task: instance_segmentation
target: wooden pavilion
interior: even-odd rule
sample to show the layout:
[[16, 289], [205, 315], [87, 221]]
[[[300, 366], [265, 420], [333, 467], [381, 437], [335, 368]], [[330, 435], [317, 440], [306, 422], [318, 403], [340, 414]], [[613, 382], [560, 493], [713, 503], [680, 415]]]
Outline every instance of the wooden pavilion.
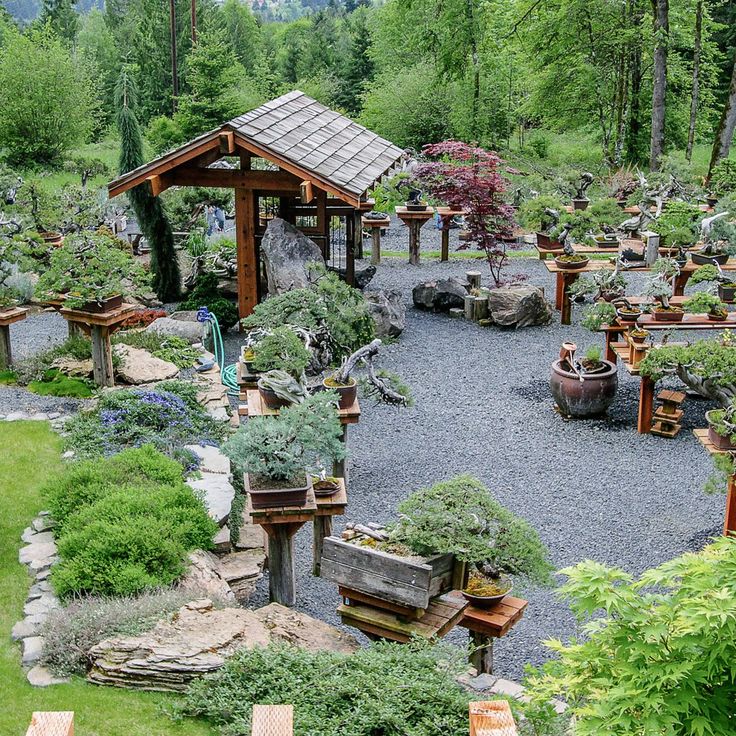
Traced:
[[[117, 178], [108, 185], [109, 198], [115, 197], [138, 185], [147, 184], [155, 196], [174, 186], [222, 187], [235, 189], [235, 216], [237, 251], [238, 308], [241, 317], [250, 314], [261, 297], [260, 244], [269, 216], [276, 215], [290, 222], [316, 242], [332, 266], [343, 264], [345, 280], [353, 284], [355, 254], [362, 249], [361, 214], [373, 208], [368, 193], [382, 177], [400, 164], [405, 154], [400, 148], [340, 114], [327, 108], [299, 91], [292, 91], [240, 116], [162, 156]], [[335, 254], [331, 247], [331, 223], [344, 223], [344, 253]], [[218, 163], [224, 158], [229, 164]]]

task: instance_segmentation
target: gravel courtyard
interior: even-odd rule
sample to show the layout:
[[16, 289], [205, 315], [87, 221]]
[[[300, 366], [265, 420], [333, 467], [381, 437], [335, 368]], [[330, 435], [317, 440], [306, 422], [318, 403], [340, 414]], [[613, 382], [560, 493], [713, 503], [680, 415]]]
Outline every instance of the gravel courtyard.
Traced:
[[[562, 328], [557, 320], [547, 327], [502, 331], [419, 311], [411, 307], [411, 287], [420, 281], [462, 274], [471, 267], [488, 276], [484, 262], [456, 258], [444, 264], [426, 256], [420, 266], [410, 266], [403, 258], [384, 259], [370, 288], [401, 289], [408, 306], [406, 330], [399, 340], [383, 348], [381, 365], [400, 374], [412, 389], [416, 405], [408, 410], [364, 404], [360, 424], [349, 427], [349, 506], [346, 516], [335, 518], [338, 533], [347, 521], [389, 521], [398, 502], [416, 489], [462, 473], [471, 473], [487, 484], [501, 502], [533, 524], [550, 549], [555, 566], [560, 568], [586, 558], [620, 566], [635, 574], [685, 551], [700, 548], [709, 535], [718, 533], [723, 513], [723, 498], [704, 495], [701, 489], [712, 465], [690, 430], [703, 424], [707, 402], [687, 398], [683, 432], [674, 440], [636, 434], [635, 426], [639, 383], [621, 372], [618, 398], [606, 419], [566, 422], [555, 412], [548, 388], [549, 367], [563, 340], [573, 340], [582, 348], [603, 340], [576, 325]], [[549, 590], [515, 590], [531, 601], [523, 621], [496, 646], [496, 674], [513, 679], [521, 678], [525, 663], [539, 664], [546, 657], [543, 639], [575, 635], [575, 622], [566, 605]], [[336, 586], [311, 576], [311, 526], [298, 534], [298, 608], [332, 623], [338, 623]], [[15, 354], [21, 358], [66, 337], [66, 325], [57, 315], [40, 313], [11, 328]], [[540, 261], [515, 258], [509, 271], [524, 274], [553, 298], [554, 282]], [[27, 392], [1, 388], [0, 413], [42, 404]], [[385, 249], [406, 249], [405, 234], [390, 235]], [[235, 360], [240, 340], [236, 333], [227, 339], [228, 360]], [[262, 581], [253, 603], [258, 605], [267, 601], [267, 579]], [[462, 643], [465, 632], [458, 628], [449, 638]], [[440, 238], [430, 234], [424, 239], [436, 244]]]

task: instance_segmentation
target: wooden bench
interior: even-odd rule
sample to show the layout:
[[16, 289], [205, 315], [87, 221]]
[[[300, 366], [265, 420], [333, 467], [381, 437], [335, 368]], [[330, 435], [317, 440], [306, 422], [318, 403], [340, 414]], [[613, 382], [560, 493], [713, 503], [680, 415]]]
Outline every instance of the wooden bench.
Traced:
[[74, 711], [60, 711], [58, 712], [34, 712], [29, 726], [27, 731], [26, 736], [74, 736]]

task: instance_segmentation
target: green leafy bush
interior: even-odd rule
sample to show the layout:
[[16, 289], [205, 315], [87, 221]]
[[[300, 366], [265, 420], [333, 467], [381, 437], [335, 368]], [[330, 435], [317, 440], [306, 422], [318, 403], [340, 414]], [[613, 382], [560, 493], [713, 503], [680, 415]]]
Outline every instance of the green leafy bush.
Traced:
[[310, 354], [303, 341], [294, 331], [286, 326], [276, 328], [257, 341], [253, 348], [255, 354], [254, 367], [257, 371], [264, 372], [272, 370], [283, 370], [296, 379], [300, 379], [310, 361]]
[[710, 190], [718, 197], [736, 192], [736, 162], [730, 159], [723, 159], [713, 169], [710, 180]]
[[272, 645], [267, 648], [242, 649], [235, 653], [218, 672], [195, 681], [190, 687], [179, 709], [182, 714], [207, 718], [229, 735], [249, 733], [252, 704], [289, 703], [294, 705], [294, 733], [326, 736], [467, 736], [468, 702], [474, 697], [458, 685], [454, 678], [467, 667], [462, 650], [413, 640], [409, 644], [377, 643], [350, 654], [327, 652], [314, 653], [293, 647]]
[[697, 242], [699, 234], [699, 223], [704, 214], [697, 205], [679, 201], [671, 200], [666, 203], [659, 218], [650, 223], [649, 227], [652, 231], [661, 234], [661, 246], [687, 245]]
[[736, 538], [723, 537], [696, 554], [688, 553], [647, 571], [637, 580], [622, 570], [587, 561], [561, 571], [570, 579], [560, 588], [575, 614], [584, 622], [585, 638], [565, 644], [556, 640], [547, 643], [557, 656], [527, 681], [527, 693], [540, 703], [562, 695], [576, 721], [574, 732], [578, 736], [633, 736], [710, 734], [717, 736], [732, 735], [736, 709], [736, 682], [733, 676], [733, 663], [736, 658]]
[[700, 291], [687, 299], [683, 304], [684, 311], [695, 314], [710, 313], [716, 314], [727, 313], [727, 307], [717, 296], [704, 291]]
[[547, 552], [536, 531], [524, 520], [516, 516], [497, 502], [482, 483], [468, 475], [462, 475], [455, 478], [415, 492], [397, 506], [399, 520], [391, 527], [390, 537], [423, 556], [441, 553], [454, 553], [459, 559], [478, 564], [487, 564], [501, 572], [523, 576], [536, 583], [547, 584], [550, 580], [551, 566], [547, 558]]
[[205, 307], [216, 316], [221, 329], [225, 331], [237, 324], [239, 317], [237, 307], [235, 303], [223, 297], [218, 287], [219, 280], [215, 273], [209, 272], [200, 275], [197, 279], [194, 288], [185, 300], [180, 303], [179, 310], [197, 310], [201, 307]]
[[523, 201], [517, 211], [515, 216], [517, 221], [525, 230], [534, 231], [541, 230], [548, 219], [544, 212], [547, 209], [552, 209], [557, 211], [561, 216], [564, 212], [564, 206], [560, 198], [549, 195], [541, 195], [541, 196]]
[[42, 381], [31, 381], [27, 387], [29, 391], [38, 395], [45, 396], [67, 397], [78, 398], [89, 398], [93, 395], [94, 385], [89, 381], [85, 379], [73, 378], [66, 375], [55, 369], [49, 369], [44, 375]]
[[649, 377], [656, 381], [673, 372], [680, 366], [687, 366], [689, 371], [697, 376], [708, 379], [713, 385], [728, 387], [736, 385], [736, 347], [724, 344], [716, 339], [711, 340], [700, 340], [691, 345], [666, 345], [650, 350], [639, 366], [640, 375]]
[[183, 338], [173, 335], [165, 335], [157, 332], [141, 331], [122, 332], [115, 335], [112, 340], [114, 344], [125, 344], [132, 347], [146, 350], [158, 358], [172, 363], [181, 369], [191, 368], [201, 353]]
[[71, 359], [81, 361], [91, 359], [91, 341], [87, 338], [74, 336], [55, 346], [16, 363], [14, 367], [18, 375], [18, 382], [25, 385], [33, 381], [43, 381], [48, 371], [53, 369], [54, 362], [59, 359]]

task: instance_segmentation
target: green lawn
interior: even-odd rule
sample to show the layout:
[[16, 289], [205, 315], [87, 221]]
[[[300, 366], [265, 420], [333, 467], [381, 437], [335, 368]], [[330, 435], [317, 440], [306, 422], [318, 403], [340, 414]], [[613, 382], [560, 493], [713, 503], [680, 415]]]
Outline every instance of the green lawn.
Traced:
[[20, 666], [20, 648], [9, 639], [13, 623], [21, 618], [23, 604], [31, 581], [24, 567], [17, 560], [21, 533], [41, 507], [39, 488], [50, 474], [60, 466], [59, 440], [44, 422], [1, 422], [0, 427], [0, 444], [3, 448], [0, 476], [0, 690], [4, 707], [0, 708], [0, 735], [12, 736], [25, 734], [33, 710], [75, 710], [75, 733], [79, 736], [200, 736], [216, 733], [204, 723], [190, 721], [175, 725], [160, 709], [172, 696], [124, 691], [119, 689], [91, 686], [79, 678], [69, 684], [43, 689], [33, 688], [27, 682]]

